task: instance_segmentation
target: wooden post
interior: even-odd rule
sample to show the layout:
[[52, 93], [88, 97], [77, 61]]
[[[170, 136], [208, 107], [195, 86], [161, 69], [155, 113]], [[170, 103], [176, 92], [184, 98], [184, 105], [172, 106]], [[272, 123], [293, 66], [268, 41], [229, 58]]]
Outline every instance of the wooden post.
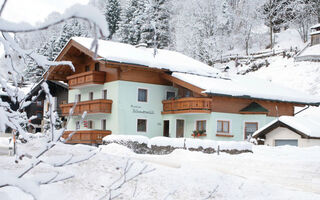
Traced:
[[220, 151], [220, 145], [218, 145], [217, 151], [217, 155], [219, 155]]

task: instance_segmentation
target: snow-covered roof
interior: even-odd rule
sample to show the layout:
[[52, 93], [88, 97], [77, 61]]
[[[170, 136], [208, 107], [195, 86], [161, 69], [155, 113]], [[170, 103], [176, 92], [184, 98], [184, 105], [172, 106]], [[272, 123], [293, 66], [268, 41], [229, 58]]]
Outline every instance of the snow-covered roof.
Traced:
[[289, 102], [299, 103], [314, 104], [319, 104], [320, 101], [320, 97], [316, 97], [311, 95], [306, 94], [302, 92], [284, 87], [255, 77], [249, 76], [242, 76], [236, 75], [232, 76], [231, 75], [229, 79], [225, 78], [215, 78], [176, 72], [171, 75], [181, 80], [203, 89], [205, 93], [216, 95], [221, 95], [237, 97], [271, 100]]
[[[218, 76], [220, 72], [217, 70], [201, 62], [184, 55], [180, 53], [174, 51], [164, 50], [157, 49], [156, 55], [154, 56], [154, 48], [138, 47], [127, 44], [116, 42], [102, 40], [98, 40], [98, 50], [97, 55], [109, 61], [147, 66], [152, 68], [165, 69], [172, 71], [191, 73], [196, 74], [210, 76]], [[93, 39], [89, 38], [81, 37], [74, 37], [71, 39], [90, 50]]]
[[313, 35], [320, 34], [320, 31], [313, 31], [315, 32], [311, 32], [310, 35]]
[[298, 57], [307, 56], [320, 56], [320, 44], [316, 44], [318, 45], [315, 45], [308, 47], [302, 52], [301, 53]]
[[320, 27], [320, 23], [314, 25], [310, 28], [313, 29]]
[[310, 137], [319, 138], [320, 140], [320, 123], [319, 119], [318, 119], [313, 116], [282, 116], [275, 120], [274, 120], [258, 130], [253, 134], [253, 137], [257, 136], [266, 129], [279, 121], [297, 130]]

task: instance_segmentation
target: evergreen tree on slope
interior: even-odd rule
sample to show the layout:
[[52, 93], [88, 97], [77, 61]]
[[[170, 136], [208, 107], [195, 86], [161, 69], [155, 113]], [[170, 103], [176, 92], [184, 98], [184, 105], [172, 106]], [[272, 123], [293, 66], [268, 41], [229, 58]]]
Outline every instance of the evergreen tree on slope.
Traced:
[[109, 39], [112, 39], [112, 37], [116, 32], [119, 28], [119, 26], [121, 10], [120, 4], [118, 0], [107, 0], [104, 13], [106, 20], [108, 23], [110, 35], [109, 34]]

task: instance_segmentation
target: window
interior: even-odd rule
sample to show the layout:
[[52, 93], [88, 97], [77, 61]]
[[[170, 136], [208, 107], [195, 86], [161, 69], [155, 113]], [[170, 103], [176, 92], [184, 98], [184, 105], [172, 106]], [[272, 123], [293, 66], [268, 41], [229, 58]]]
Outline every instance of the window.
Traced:
[[80, 129], [80, 121], [76, 121], [76, 129]]
[[75, 97], [76, 102], [80, 102], [81, 100], [81, 94], [77, 94]]
[[42, 119], [42, 112], [37, 112], [36, 114], [38, 119]]
[[95, 93], [91, 92], [89, 94], [89, 100], [93, 100], [93, 94]]
[[258, 129], [258, 123], [256, 122], [246, 122], [245, 125], [245, 139], [247, 139], [251, 138], [252, 134]]
[[89, 120], [91, 121], [88, 121], [88, 127], [89, 129], [93, 129], [93, 121]]
[[167, 101], [168, 100], [176, 98], [175, 97], [175, 92], [171, 91], [167, 91], [166, 96]]
[[37, 106], [41, 107], [42, 105], [42, 101], [40, 100], [39, 99], [36, 103]]
[[107, 99], [107, 90], [103, 90], [102, 93], [102, 99]]
[[95, 71], [100, 71], [100, 67], [99, 63], [95, 63]]
[[101, 128], [102, 130], [106, 130], [106, 119], [102, 119], [104, 120], [101, 120]]
[[201, 131], [206, 131], [206, 121], [204, 120], [198, 120], [200, 121], [196, 121], [196, 130], [198, 131], [203, 130]]
[[217, 132], [222, 133], [229, 133], [230, 123], [229, 121], [224, 121], [218, 120], [217, 123]]
[[137, 131], [140, 132], [146, 132], [147, 126], [147, 120], [145, 119], [138, 119], [137, 122]]
[[91, 71], [90, 70], [90, 66], [86, 65], [88, 66], [85, 66], [85, 72]]
[[147, 102], [147, 93], [148, 93], [147, 89], [140, 89], [139, 87], [138, 92], [138, 101], [141, 102]]

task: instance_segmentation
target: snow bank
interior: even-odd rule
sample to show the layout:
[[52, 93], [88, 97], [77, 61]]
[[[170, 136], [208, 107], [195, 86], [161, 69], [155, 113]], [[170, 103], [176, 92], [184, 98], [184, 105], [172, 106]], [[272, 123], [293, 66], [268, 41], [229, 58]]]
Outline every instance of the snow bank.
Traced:
[[252, 151], [252, 144], [248, 142], [243, 141], [237, 142], [239, 141], [222, 141], [206, 140], [187, 138], [176, 138], [160, 137], [148, 138], [144, 136], [134, 135], [110, 135], [103, 138], [104, 143], [109, 143], [116, 142], [114, 143], [124, 144], [128, 142], [137, 142], [140, 144], [146, 144], [150, 149], [153, 146], [162, 147], [166, 147], [194, 149], [202, 148], [205, 149], [211, 148], [216, 150], [219, 146], [220, 150], [230, 150], [247, 151], [245, 150]]
[[102, 153], [104, 153], [116, 155], [122, 155], [129, 156], [134, 154], [134, 152], [128, 148], [122, 145], [114, 143], [110, 143], [112, 144], [105, 145], [101, 145], [99, 146], [101, 150]]
[[103, 141], [108, 143], [113, 142], [136, 142], [140, 144], [148, 144], [149, 138], [145, 136], [135, 135], [109, 135], [105, 137], [104, 136]]
[[0, 147], [7, 148], [14, 146], [13, 145], [12, 141], [10, 144], [10, 139], [12, 138], [9, 137], [0, 137]]

